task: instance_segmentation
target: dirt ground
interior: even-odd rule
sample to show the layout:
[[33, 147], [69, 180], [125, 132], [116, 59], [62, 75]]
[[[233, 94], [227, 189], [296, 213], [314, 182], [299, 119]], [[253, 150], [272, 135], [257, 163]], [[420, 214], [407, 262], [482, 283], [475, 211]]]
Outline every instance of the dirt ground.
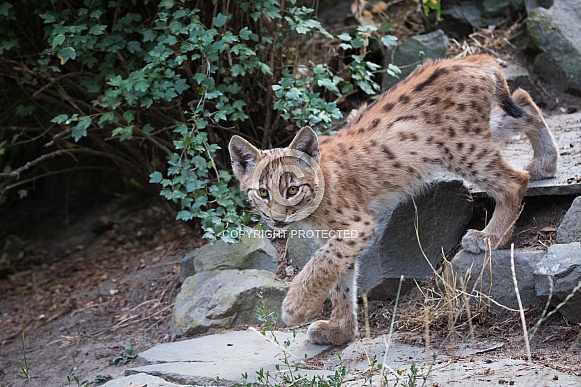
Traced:
[[[179, 263], [185, 251], [201, 244], [200, 239], [182, 223], [174, 221], [160, 205], [150, 199], [147, 205], [134, 206], [141, 198], [132, 196], [119, 198], [99, 205], [84, 214], [71, 214], [72, 223], [67, 228], [62, 217], [28, 216], [24, 220], [19, 213], [3, 214], [2, 224], [13, 230], [8, 239], [14, 243], [21, 242], [22, 259], [32, 264], [32, 268], [9, 275], [0, 281], [0, 386], [68, 386], [69, 371], [84, 380], [94, 381], [101, 374], [103, 379], [123, 375], [126, 360], [135, 365], [137, 360], [121, 359], [115, 366], [113, 360], [124, 356], [128, 347], [136, 354], [158, 343], [168, 342], [173, 300], [178, 290]], [[32, 381], [29, 385], [21, 368], [27, 368]], [[33, 264], [46, 261], [51, 263]]]
[[[26, 264], [16, 272], [0, 267], [0, 387], [25, 386], [61, 386], [78, 385], [74, 378], [98, 383], [122, 375], [126, 368], [140, 364], [140, 359], [128, 356], [170, 340], [169, 327], [174, 299], [179, 289], [179, 264], [185, 252], [202, 244], [199, 236], [181, 222], [174, 221], [158, 200], [126, 195], [110, 199], [82, 212], [49, 216], [40, 210], [45, 203], [38, 203], [37, 209], [3, 213], [0, 226], [0, 254], [16, 254]], [[543, 324], [532, 343], [533, 361], [569, 373], [581, 375], [580, 324], [568, 324], [558, 313]], [[474, 356], [484, 359], [493, 357], [525, 358], [523, 338], [518, 313], [481, 311], [473, 320], [475, 339], [498, 347]], [[547, 245], [553, 242], [556, 228], [573, 197], [564, 197], [546, 203], [546, 199], [529, 199], [535, 212], [524, 211], [517, 226], [515, 241], [519, 247]], [[424, 325], [418, 315], [420, 296], [412, 293], [400, 306], [396, 339], [412, 344], [425, 345]], [[445, 315], [431, 325], [431, 345], [453, 349], [456, 342], [466, 335], [467, 321], [456, 321], [452, 330]], [[370, 302], [367, 319], [364, 307], [360, 313], [361, 331], [364, 335], [366, 319], [372, 335], [385, 333], [390, 324], [393, 304]], [[548, 114], [577, 111], [580, 107], [579, 98], [552, 95], [541, 104]], [[401, 10], [407, 21], [395, 25], [401, 37], [420, 32], [420, 22], [407, 10]], [[540, 308], [527, 309], [527, 321], [532, 327], [541, 312]], [[542, 204], [534, 200], [545, 200]]]

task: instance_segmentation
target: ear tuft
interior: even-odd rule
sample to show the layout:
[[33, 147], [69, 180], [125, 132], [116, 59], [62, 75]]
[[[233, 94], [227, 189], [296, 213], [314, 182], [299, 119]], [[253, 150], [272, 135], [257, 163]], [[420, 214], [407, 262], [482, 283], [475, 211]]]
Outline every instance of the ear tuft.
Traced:
[[289, 146], [290, 149], [294, 149], [305, 153], [317, 161], [319, 161], [320, 154], [319, 151], [318, 138], [316, 134], [311, 127], [305, 126], [299, 131]]
[[246, 140], [239, 136], [236, 135], [231, 138], [228, 148], [232, 162], [233, 171], [235, 175], [239, 180], [255, 168], [260, 158], [260, 151]]

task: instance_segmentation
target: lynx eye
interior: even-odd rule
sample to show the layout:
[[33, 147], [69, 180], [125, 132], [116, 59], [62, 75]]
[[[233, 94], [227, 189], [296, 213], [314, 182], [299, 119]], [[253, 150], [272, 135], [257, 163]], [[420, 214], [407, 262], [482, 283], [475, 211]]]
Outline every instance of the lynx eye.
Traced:
[[263, 188], [259, 188], [259, 195], [263, 198], [269, 197], [268, 196], [269, 194], [267, 189]]
[[291, 196], [292, 196], [296, 195], [298, 191], [298, 187], [296, 186], [290, 186], [287, 190], [287, 194]]

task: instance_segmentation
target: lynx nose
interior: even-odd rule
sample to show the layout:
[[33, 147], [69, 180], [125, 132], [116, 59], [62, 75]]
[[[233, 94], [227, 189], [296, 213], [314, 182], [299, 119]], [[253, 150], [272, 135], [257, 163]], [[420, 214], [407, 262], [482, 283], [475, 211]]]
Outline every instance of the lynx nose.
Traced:
[[272, 219], [276, 222], [284, 222], [286, 220], [286, 216], [285, 214], [273, 213], [271, 216]]

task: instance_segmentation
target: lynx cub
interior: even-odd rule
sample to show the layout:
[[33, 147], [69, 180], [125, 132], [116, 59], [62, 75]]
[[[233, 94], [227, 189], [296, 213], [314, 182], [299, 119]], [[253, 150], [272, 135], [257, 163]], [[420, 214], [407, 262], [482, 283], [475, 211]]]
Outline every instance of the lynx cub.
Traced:
[[[494, 214], [484, 231], [469, 230], [461, 241], [464, 249], [475, 253], [500, 246], [509, 237], [511, 226], [518, 216], [519, 208], [529, 180], [549, 178], [555, 175], [558, 155], [556, 144], [537, 107], [526, 91], [518, 89], [512, 96], [496, 61], [485, 54], [463, 58], [427, 62], [380, 97], [336, 135], [318, 138], [311, 128], [302, 128], [287, 148], [259, 150], [237, 135], [232, 138], [229, 147], [234, 172], [249, 200], [261, 213], [263, 219], [272, 228], [283, 228], [296, 221], [305, 222], [311, 229], [328, 231], [319, 240], [321, 247], [294, 280], [283, 304], [282, 319], [289, 325], [301, 324], [319, 312], [329, 293], [333, 308], [330, 320], [315, 321], [308, 329], [309, 338], [313, 343], [342, 345], [357, 336], [356, 299], [357, 257], [375, 231], [374, 209], [407, 195], [412, 195], [425, 185], [431, 173], [439, 169], [452, 172], [484, 189], [497, 202]], [[513, 167], [500, 155], [498, 142], [522, 131], [532, 143], [533, 155], [524, 171]], [[347, 238], [342, 232], [356, 233], [357, 238]]]

